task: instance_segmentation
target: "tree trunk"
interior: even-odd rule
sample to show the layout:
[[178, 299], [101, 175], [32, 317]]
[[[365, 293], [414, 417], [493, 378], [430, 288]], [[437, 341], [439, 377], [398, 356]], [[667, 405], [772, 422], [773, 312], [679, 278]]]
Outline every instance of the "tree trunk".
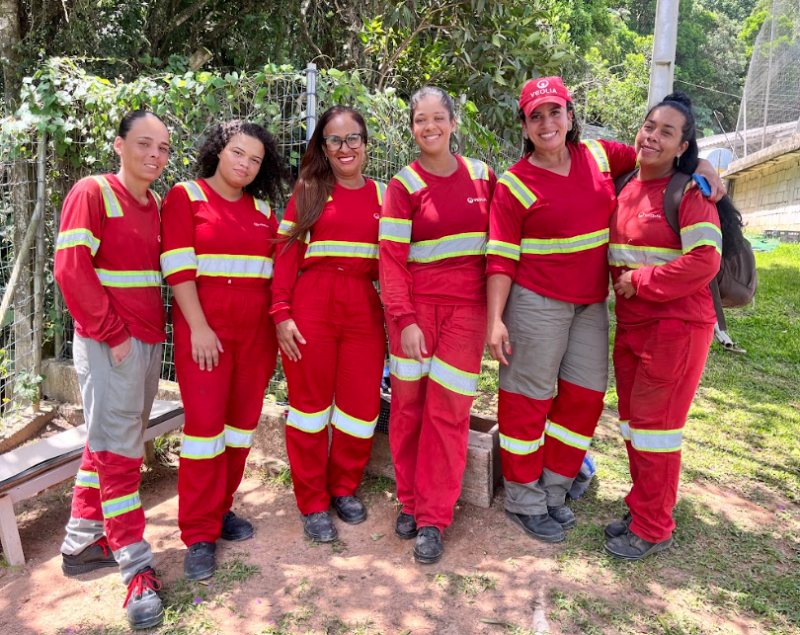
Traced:
[[7, 112], [12, 112], [18, 104], [21, 85], [19, 45], [21, 40], [19, 7], [18, 0], [0, 0], [0, 58], [2, 65], [4, 84], [4, 104]]

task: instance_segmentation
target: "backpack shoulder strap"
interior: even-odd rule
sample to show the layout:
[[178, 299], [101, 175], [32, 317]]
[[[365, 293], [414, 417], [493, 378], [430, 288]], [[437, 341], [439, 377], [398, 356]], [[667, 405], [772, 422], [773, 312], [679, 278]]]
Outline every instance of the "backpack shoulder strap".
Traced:
[[614, 180], [615, 192], [616, 195], [619, 196], [620, 192], [637, 173], [638, 171], [638, 167], [637, 169], [622, 175], [618, 177]]
[[673, 231], [680, 236], [679, 211], [680, 205], [688, 184], [692, 181], [692, 176], [681, 172], [676, 172], [671, 178], [665, 192], [663, 205], [666, 219]]

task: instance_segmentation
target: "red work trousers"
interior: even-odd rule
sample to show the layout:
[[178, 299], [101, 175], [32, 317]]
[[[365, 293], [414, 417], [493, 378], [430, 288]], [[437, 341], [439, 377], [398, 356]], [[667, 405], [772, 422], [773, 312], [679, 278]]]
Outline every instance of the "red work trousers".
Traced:
[[460, 493], [468, 446], [470, 410], [477, 388], [485, 342], [486, 324], [486, 306], [444, 306], [415, 303], [417, 325], [422, 331], [429, 357], [422, 364], [405, 356], [401, 344], [401, 329], [389, 319], [390, 360], [392, 391], [389, 437], [395, 468], [398, 500], [402, 503], [404, 512], [414, 516], [418, 526], [436, 526], [441, 532], [452, 523], [455, 504]]
[[235, 492], [240, 484], [262, 407], [265, 391], [276, 364], [277, 346], [274, 325], [268, 314], [269, 289], [231, 288], [200, 282], [197, 289], [207, 322], [222, 344], [223, 352], [219, 354], [219, 365], [210, 370], [201, 370], [192, 358], [191, 329], [176, 303], [174, 310], [175, 367], [185, 410], [185, 424], [178, 479], [179, 509], [178, 520], [183, 542], [188, 546], [200, 542], [216, 542], [220, 535], [223, 515], [230, 510]]
[[[361, 481], [371, 451], [373, 435], [380, 409], [380, 386], [385, 358], [386, 340], [381, 302], [370, 277], [321, 267], [305, 271], [298, 280], [293, 294], [292, 317], [306, 342], [299, 345], [301, 359], [295, 363], [283, 357], [290, 404], [286, 430], [286, 441], [295, 495], [300, 512], [304, 515], [329, 510], [331, 497], [353, 495]], [[329, 444], [328, 421], [333, 427]]]
[[626, 443], [633, 486], [625, 500], [632, 515], [630, 531], [649, 542], [661, 542], [669, 538], [675, 526], [671, 515], [676, 502], [680, 470], [682, 433], [690, 407], [700, 381], [713, 335], [713, 325], [699, 325], [675, 319], [663, 319], [651, 325], [633, 328], [618, 325], [613, 353], [618, 396], [621, 432]]

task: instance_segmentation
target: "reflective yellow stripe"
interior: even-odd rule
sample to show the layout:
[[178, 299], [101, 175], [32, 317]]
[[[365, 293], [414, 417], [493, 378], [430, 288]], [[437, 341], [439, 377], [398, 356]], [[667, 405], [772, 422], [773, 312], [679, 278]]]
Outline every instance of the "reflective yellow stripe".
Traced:
[[487, 255], [496, 255], [512, 259], [518, 261], [520, 258], [521, 250], [521, 246], [497, 240], [489, 240], [487, 247]]
[[461, 157], [465, 164], [472, 180], [489, 180], [489, 168], [484, 162], [479, 160], [465, 157]]
[[59, 232], [56, 244], [56, 250], [79, 246], [84, 246], [90, 249], [91, 255], [94, 256], [99, 248], [100, 242], [88, 228], [77, 228], [75, 229]]
[[466, 372], [446, 363], [434, 355], [431, 361], [429, 379], [454, 392], [467, 396], [474, 396], [477, 390], [479, 378], [479, 374]]
[[184, 248], [167, 251], [162, 254], [160, 260], [163, 276], [166, 277], [184, 270], [197, 270], [198, 266], [198, 261], [193, 247]]
[[104, 518], [112, 518], [135, 510], [141, 508], [141, 503], [138, 490], [135, 493], [109, 500], [110, 501], [101, 501], [102, 511]]
[[410, 243], [412, 231], [412, 220], [384, 217], [380, 219], [379, 228], [379, 240], [386, 240], [403, 243]]
[[158, 287], [161, 285], [161, 272], [157, 271], [145, 270], [113, 271], [105, 269], [94, 269], [102, 285], [110, 287], [121, 288]]
[[722, 251], [722, 237], [720, 229], [712, 223], [706, 222], [701, 222], [681, 228], [681, 233], [682, 253], [685, 254], [696, 248], [707, 245], [713, 246], [720, 255]]
[[596, 140], [584, 140], [583, 142], [591, 152], [601, 172], [608, 173], [610, 172], [610, 165], [607, 154], [603, 145]]
[[588, 437], [569, 430], [566, 428], [548, 420], [545, 432], [546, 435], [558, 440], [567, 445], [582, 450], [588, 450], [591, 444], [592, 437]]
[[371, 421], [361, 420], [346, 414], [336, 406], [334, 405], [331, 421], [334, 426], [343, 432], [355, 437], [364, 439], [368, 439], [373, 437], [375, 427], [377, 423], [377, 416]]
[[252, 446], [254, 435], [254, 430], [243, 430], [225, 424], [225, 444], [227, 447], [242, 448], [249, 448]]
[[545, 444], [545, 434], [543, 433], [541, 437], [530, 441], [518, 439], [499, 433], [500, 448], [516, 455], [528, 455], [535, 452]]
[[387, 185], [378, 181], [374, 181], [376, 187], [376, 191], [379, 205], [382, 206], [385, 193]]
[[273, 274], [273, 260], [267, 257], [224, 254], [202, 254], [198, 257], [198, 276], [254, 278], [269, 279]]
[[110, 184], [105, 176], [99, 175], [90, 177], [100, 185], [104, 201], [105, 210], [107, 217], [123, 217], [123, 212], [121, 206]]
[[272, 209], [268, 202], [254, 197], [254, 201], [256, 209], [268, 218], [270, 218], [272, 214]]
[[201, 437], [184, 435], [180, 454], [182, 458], [201, 460], [206, 459], [211, 459], [221, 454], [225, 451], [225, 433], [223, 432], [218, 435], [211, 437]]
[[631, 437], [631, 433], [628, 420], [620, 420], [619, 423], [621, 435], [625, 441], [630, 441]]
[[305, 255], [306, 258], [317, 257], [349, 257], [373, 259], [378, 259], [378, 245], [376, 244], [339, 241], [330, 241], [312, 241], [309, 245]]
[[396, 379], [406, 381], [417, 381], [429, 374], [431, 366], [431, 358], [425, 358], [423, 363], [410, 359], [390, 355], [390, 372]]
[[79, 470], [76, 479], [75, 486], [97, 489], [99, 489], [99, 476], [97, 472]]
[[510, 172], [506, 172], [498, 179], [498, 183], [507, 187], [511, 193], [523, 206], [527, 210], [536, 202], [537, 198], [529, 188], [526, 187], [518, 177]]
[[521, 246], [521, 253], [542, 255], [570, 253], [593, 249], [607, 244], [609, 239], [609, 229], [605, 229], [568, 238], [540, 239], [523, 239]]
[[611, 266], [625, 267], [633, 269], [646, 266], [660, 266], [666, 264], [675, 260], [682, 255], [682, 251], [675, 249], [640, 246], [625, 244], [615, 244], [609, 244], [608, 260]]
[[290, 406], [289, 413], [286, 424], [304, 432], [311, 433], [319, 432], [326, 427], [330, 417], [331, 407], [315, 413], [305, 413], [295, 408]]
[[189, 196], [190, 201], [194, 202], [199, 201], [207, 201], [207, 198], [205, 194], [197, 181], [179, 182], [177, 185], [184, 188]]
[[426, 184], [422, 179], [410, 166], [405, 166], [394, 178], [396, 179], [405, 187], [408, 192], [412, 194], [428, 186]]
[[486, 251], [487, 234], [482, 232], [472, 232], [448, 236], [438, 239], [411, 243], [407, 262], [427, 263], [448, 258], [475, 255], [484, 256]]
[[681, 451], [683, 429], [677, 430], [660, 430], [638, 429], [630, 427], [631, 445], [637, 450], [642, 451], [663, 453]]

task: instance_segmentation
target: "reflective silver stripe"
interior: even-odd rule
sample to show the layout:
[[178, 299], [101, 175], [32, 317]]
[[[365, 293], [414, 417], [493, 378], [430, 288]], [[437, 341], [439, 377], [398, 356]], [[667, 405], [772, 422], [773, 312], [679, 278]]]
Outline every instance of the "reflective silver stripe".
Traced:
[[545, 444], [545, 436], [544, 432], [540, 438], [531, 441], [527, 441], [513, 438], [500, 433], [499, 435], [500, 443], [500, 448], [517, 455], [527, 455], [535, 452]]
[[315, 257], [352, 257], [372, 259], [378, 259], [378, 245], [374, 244], [339, 241], [312, 241], [308, 247], [305, 256], [306, 258]]
[[387, 186], [383, 183], [378, 181], [374, 181], [376, 188], [377, 196], [378, 200], [378, 204], [382, 206]]
[[207, 201], [207, 198], [202, 189], [196, 181], [190, 181], [186, 182], [181, 182], [177, 184], [185, 189], [189, 196], [190, 201], [194, 202], [197, 201]]
[[96, 254], [100, 244], [100, 240], [96, 239], [90, 229], [83, 228], [77, 228], [75, 229], [59, 232], [56, 244], [56, 250], [79, 246], [84, 246], [90, 249], [92, 256]]
[[604, 229], [598, 231], [568, 238], [544, 239], [522, 239], [521, 252], [524, 254], [541, 254], [539, 255], [572, 253], [592, 249], [607, 244], [609, 239], [609, 229]]
[[182, 458], [195, 459], [211, 459], [221, 454], [225, 449], [225, 433], [223, 432], [213, 437], [200, 437], [184, 435], [180, 454]]
[[682, 253], [685, 254], [698, 247], [707, 245], [712, 246], [721, 254], [722, 250], [722, 237], [720, 229], [712, 223], [708, 222], [701, 222], [681, 228], [681, 233]]
[[426, 184], [421, 178], [413, 169], [406, 165], [394, 178], [401, 182], [408, 192], [412, 194], [428, 186]]
[[198, 262], [194, 248], [190, 247], [167, 251], [162, 254], [160, 259], [162, 271], [164, 277], [186, 270], [196, 270], [198, 267]]
[[625, 420], [621, 420], [619, 423], [621, 435], [625, 441], [630, 441], [631, 437], [631, 433], [629, 425], [629, 421]]
[[591, 444], [592, 438], [571, 431], [566, 428], [548, 420], [545, 432], [548, 436], [555, 438], [567, 445], [583, 450], [588, 450]]
[[142, 507], [138, 491], [132, 494], [101, 502], [103, 517], [108, 518], [115, 517]]
[[633, 269], [645, 266], [658, 266], [666, 264], [675, 260], [682, 255], [681, 250], [663, 248], [639, 246], [624, 244], [610, 244], [608, 256], [609, 264], [613, 266], [626, 267]]
[[455, 257], [474, 255], [486, 255], [487, 233], [473, 232], [449, 236], [439, 239], [411, 243], [407, 262], [416, 262], [425, 263]]
[[601, 172], [610, 173], [610, 165], [607, 154], [604, 147], [596, 140], [584, 140], [583, 142], [588, 148], [596, 161]]
[[496, 240], [489, 240], [487, 246], [487, 255], [494, 255], [506, 257], [515, 260], [519, 260], [521, 253], [521, 246]]
[[498, 184], [502, 184], [506, 186], [514, 197], [522, 204], [525, 209], [529, 208], [536, 202], [537, 198], [522, 182], [520, 179], [510, 172], [505, 172], [498, 180]]
[[330, 417], [331, 406], [322, 411], [315, 413], [304, 413], [290, 406], [286, 424], [308, 433], [314, 433], [319, 432], [326, 427]]
[[76, 479], [75, 485], [78, 486], [99, 489], [99, 478], [98, 473], [89, 471], [79, 470]]
[[295, 224], [293, 221], [282, 220], [279, 225], [278, 232], [280, 234], [288, 234]]
[[446, 363], [434, 355], [431, 362], [429, 378], [444, 387], [456, 393], [468, 396], [474, 396], [477, 390], [479, 378], [479, 374], [466, 372]]
[[254, 197], [254, 201], [256, 209], [268, 218], [270, 218], [272, 214], [272, 210], [270, 205], [265, 201], [261, 199], [255, 198]]
[[390, 354], [390, 372], [395, 378], [405, 381], [416, 381], [429, 374], [431, 366], [431, 358], [425, 358], [423, 364], [413, 359], [401, 358]]
[[489, 170], [487, 165], [482, 161], [472, 158], [462, 157], [469, 172], [472, 180], [489, 180]]
[[412, 221], [410, 220], [384, 217], [380, 219], [379, 228], [379, 240], [386, 240], [403, 243], [410, 243], [412, 231]]
[[221, 277], [262, 278], [269, 279], [273, 274], [273, 263], [272, 259], [259, 256], [252, 256], [221, 254], [200, 254], [198, 258], [198, 276]]
[[378, 417], [371, 421], [364, 421], [348, 415], [335, 406], [334, 406], [331, 420], [333, 425], [343, 432], [355, 437], [365, 439], [372, 438]]
[[631, 443], [634, 448], [641, 451], [658, 452], [675, 452], [681, 449], [683, 430], [647, 430], [630, 428], [631, 439]]
[[225, 444], [227, 447], [244, 448], [249, 448], [252, 446], [254, 435], [254, 430], [242, 430], [231, 426], [225, 425]]
[[103, 269], [94, 269], [102, 285], [110, 287], [123, 288], [150, 287], [157, 287], [161, 285], [161, 271], [114, 271]]
[[123, 217], [123, 212], [121, 206], [110, 184], [105, 176], [99, 175], [91, 177], [100, 185], [104, 201], [105, 210], [107, 217]]

